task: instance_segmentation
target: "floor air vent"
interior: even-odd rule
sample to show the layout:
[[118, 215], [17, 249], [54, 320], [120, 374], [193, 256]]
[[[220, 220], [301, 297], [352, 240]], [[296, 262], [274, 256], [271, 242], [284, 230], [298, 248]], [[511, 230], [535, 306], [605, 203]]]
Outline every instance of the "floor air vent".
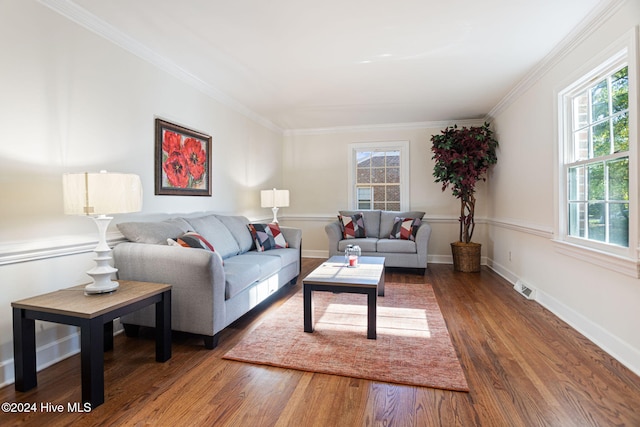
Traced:
[[529, 287], [520, 280], [518, 280], [514, 286], [514, 288], [517, 292], [521, 294], [526, 298], [532, 300], [536, 299], [535, 298], [535, 291], [534, 289]]

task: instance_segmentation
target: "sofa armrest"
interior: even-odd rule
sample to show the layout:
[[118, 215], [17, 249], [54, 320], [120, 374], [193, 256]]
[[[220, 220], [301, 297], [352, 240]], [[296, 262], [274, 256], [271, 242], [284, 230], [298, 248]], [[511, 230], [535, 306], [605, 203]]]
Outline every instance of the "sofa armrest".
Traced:
[[329, 257], [342, 254], [341, 253], [338, 248], [338, 244], [343, 238], [342, 230], [338, 221], [333, 221], [325, 226], [325, 231], [328, 237], [329, 241]]
[[416, 235], [416, 247], [420, 266], [421, 265], [427, 266], [428, 248], [429, 241], [431, 232], [431, 227], [427, 222], [422, 222], [420, 226]]
[[300, 250], [301, 248], [302, 230], [297, 228], [280, 226], [280, 229], [286, 241], [291, 248], [296, 248]]
[[[126, 242], [116, 245], [113, 252], [115, 265], [118, 270], [118, 278], [124, 280], [145, 281], [172, 284], [172, 329], [192, 332], [210, 336], [224, 328], [225, 324], [225, 277], [222, 260], [218, 254], [204, 250], [178, 247], [165, 245]], [[141, 320], [141, 324], [148, 324], [151, 320], [140, 318], [149, 314], [137, 312], [131, 317]]]

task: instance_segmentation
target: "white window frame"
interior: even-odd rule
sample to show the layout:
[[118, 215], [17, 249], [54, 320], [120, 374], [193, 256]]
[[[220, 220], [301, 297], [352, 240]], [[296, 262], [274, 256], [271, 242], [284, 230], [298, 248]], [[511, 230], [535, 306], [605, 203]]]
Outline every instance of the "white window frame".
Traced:
[[[562, 89], [556, 92], [557, 98], [557, 147], [555, 167], [556, 196], [555, 209], [555, 232], [554, 241], [559, 252], [636, 278], [640, 277], [639, 240], [638, 232], [640, 187], [638, 183], [639, 151], [638, 129], [639, 95], [638, 78], [637, 27], [624, 36], [570, 77]], [[571, 118], [570, 98], [586, 86], [596, 83], [615, 68], [628, 65], [629, 87], [629, 237], [628, 247], [622, 247], [570, 236], [568, 229], [568, 191], [567, 174], [565, 161], [568, 157], [567, 151], [572, 132], [570, 124]]]
[[406, 211], [410, 210], [409, 189], [409, 179], [410, 175], [409, 170], [409, 141], [387, 141], [385, 142], [361, 142], [348, 144], [348, 203], [351, 209], [357, 210], [356, 187], [356, 170], [357, 152], [364, 151], [400, 151], [400, 211]]

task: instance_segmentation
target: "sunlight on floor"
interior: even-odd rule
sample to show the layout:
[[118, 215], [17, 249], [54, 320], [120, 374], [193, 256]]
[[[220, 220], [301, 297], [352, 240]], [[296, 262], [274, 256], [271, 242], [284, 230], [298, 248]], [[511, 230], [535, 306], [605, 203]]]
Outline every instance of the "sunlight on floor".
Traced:
[[[385, 335], [420, 338], [432, 338], [428, 323], [425, 309], [421, 309], [385, 307], [377, 307], [377, 330], [378, 336]], [[362, 331], [366, 334], [367, 320], [367, 309], [366, 305], [332, 303], [324, 311], [317, 310], [318, 319], [315, 325], [315, 330], [348, 331]]]

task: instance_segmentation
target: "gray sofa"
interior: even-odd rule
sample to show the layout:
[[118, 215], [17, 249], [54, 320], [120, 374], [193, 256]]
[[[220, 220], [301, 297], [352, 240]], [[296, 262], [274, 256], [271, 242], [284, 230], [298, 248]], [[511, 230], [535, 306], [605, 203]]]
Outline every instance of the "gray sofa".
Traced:
[[[400, 267], [421, 269], [422, 273], [426, 271], [427, 265], [428, 245], [431, 232], [431, 226], [422, 220], [424, 212], [413, 211], [403, 212], [376, 210], [360, 210], [358, 211], [340, 211], [338, 216], [347, 217], [362, 214], [365, 236], [357, 238], [345, 238], [344, 229], [344, 223], [339, 220], [327, 224], [325, 228], [329, 241], [329, 256], [342, 255], [347, 245], [359, 245], [363, 256], [378, 256], [385, 257], [385, 267]], [[390, 238], [397, 218], [412, 219], [420, 219], [420, 226], [412, 228], [413, 236], [408, 238]]]
[[[292, 228], [280, 227], [281, 233], [287, 241], [288, 247], [257, 251], [256, 244], [248, 227], [249, 220], [242, 216], [231, 216], [212, 214], [196, 215], [170, 218], [160, 221], [130, 222], [117, 224], [118, 228], [128, 241], [116, 245], [113, 253], [118, 279], [172, 284], [172, 329], [202, 335], [207, 348], [214, 348], [217, 344], [220, 331], [285, 285], [296, 283], [301, 267], [301, 230]], [[122, 317], [121, 321], [128, 335], [136, 334], [138, 326], [154, 327], [155, 323], [155, 312], [152, 306]], [[188, 232], [195, 232], [210, 244], [214, 250], [179, 246], [188, 240]]]

